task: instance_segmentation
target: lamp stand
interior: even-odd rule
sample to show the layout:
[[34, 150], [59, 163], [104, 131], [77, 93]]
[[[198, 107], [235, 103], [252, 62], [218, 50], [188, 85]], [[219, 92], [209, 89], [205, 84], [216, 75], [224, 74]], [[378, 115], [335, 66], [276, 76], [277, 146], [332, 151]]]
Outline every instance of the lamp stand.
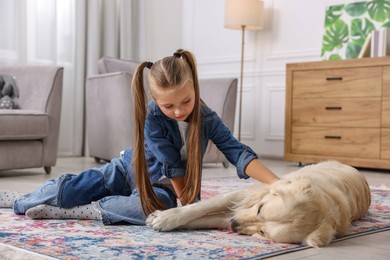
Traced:
[[242, 101], [243, 83], [243, 75], [244, 57], [244, 47], [245, 41], [244, 43], [245, 35], [245, 25], [243, 25], [241, 26], [242, 30], [242, 37], [241, 56], [241, 64], [240, 77], [239, 96], [239, 116], [238, 121], [239, 119], [238, 134], [238, 140], [241, 141], [241, 129], [242, 111]]

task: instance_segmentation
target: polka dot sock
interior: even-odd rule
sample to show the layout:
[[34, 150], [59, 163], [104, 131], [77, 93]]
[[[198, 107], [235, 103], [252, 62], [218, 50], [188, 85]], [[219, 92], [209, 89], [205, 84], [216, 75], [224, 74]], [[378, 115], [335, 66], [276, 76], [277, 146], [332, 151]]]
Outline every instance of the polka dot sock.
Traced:
[[101, 213], [91, 204], [89, 204], [68, 209], [46, 205], [42, 204], [35, 207], [31, 208], [26, 212], [26, 216], [32, 219], [79, 219], [98, 220], [102, 219]]
[[12, 208], [15, 200], [20, 197], [23, 195], [17, 192], [6, 190], [0, 190], [0, 208]]

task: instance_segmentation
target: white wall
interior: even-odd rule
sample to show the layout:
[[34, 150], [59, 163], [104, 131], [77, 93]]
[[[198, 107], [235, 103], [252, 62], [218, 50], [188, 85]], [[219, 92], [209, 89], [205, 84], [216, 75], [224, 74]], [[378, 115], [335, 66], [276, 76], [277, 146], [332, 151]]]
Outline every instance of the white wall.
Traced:
[[[285, 71], [287, 63], [322, 60], [320, 59], [325, 10], [326, 6], [359, 1], [337, 0], [265, 0], [265, 28], [261, 31], [247, 31], [245, 39], [245, 54], [243, 95], [242, 141], [250, 146], [262, 156], [283, 157], [285, 93]], [[224, 0], [171, 0], [167, 1], [149, 0], [146, 8], [147, 30], [146, 54], [147, 58], [156, 59], [169, 55], [177, 48], [181, 47], [193, 51], [197, 58], [200, 78], [240, 76], [241, 43], [241, 31], [224, 29]], [[238, 118], [236, 117], [236, 134], [238, 127]]]
[[184, 1], [178, 0], [147, 0], [145, 3], [145, 16], [144, 14], [145, 32], [145, 60], [153, 61], [172, 54], [177, 49], [182, 47], [182, 6]]

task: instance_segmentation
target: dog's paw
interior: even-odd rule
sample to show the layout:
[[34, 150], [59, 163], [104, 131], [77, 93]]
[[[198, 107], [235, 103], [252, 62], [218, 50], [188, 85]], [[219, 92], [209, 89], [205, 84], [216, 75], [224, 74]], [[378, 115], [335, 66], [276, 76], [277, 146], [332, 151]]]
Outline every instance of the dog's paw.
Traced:
[[157, 231], [171, 231], [180, 226], [180, 217], [179, 219], [173, 208], [170, 210], [160, 211], [156, 211], [152, 213], [147, 217], [146, 224], [152, 228]]
[[255, 233], [251, 235], [253, 237], [259, 240], [270, 240], [265, 237], [265, 236], [258, 233]]
[[153, 213], [149, 214], [146, 220], [146, 225], [151, 226], [152, 226], [153, 221], [155, 220], [162, 211], [158, 210], [154, 211]]

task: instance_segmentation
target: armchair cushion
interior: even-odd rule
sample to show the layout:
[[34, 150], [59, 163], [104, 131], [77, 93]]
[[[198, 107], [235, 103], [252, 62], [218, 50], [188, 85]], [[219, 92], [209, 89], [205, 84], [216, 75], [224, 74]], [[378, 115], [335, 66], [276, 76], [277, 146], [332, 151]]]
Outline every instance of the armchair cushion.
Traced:
[[0, 140], [27, 140], [40, 139], [47, 136], [49, 131], [49, 120], [47, 114], [43, 113], [39, 111], [29, 110], [0, 110]]

